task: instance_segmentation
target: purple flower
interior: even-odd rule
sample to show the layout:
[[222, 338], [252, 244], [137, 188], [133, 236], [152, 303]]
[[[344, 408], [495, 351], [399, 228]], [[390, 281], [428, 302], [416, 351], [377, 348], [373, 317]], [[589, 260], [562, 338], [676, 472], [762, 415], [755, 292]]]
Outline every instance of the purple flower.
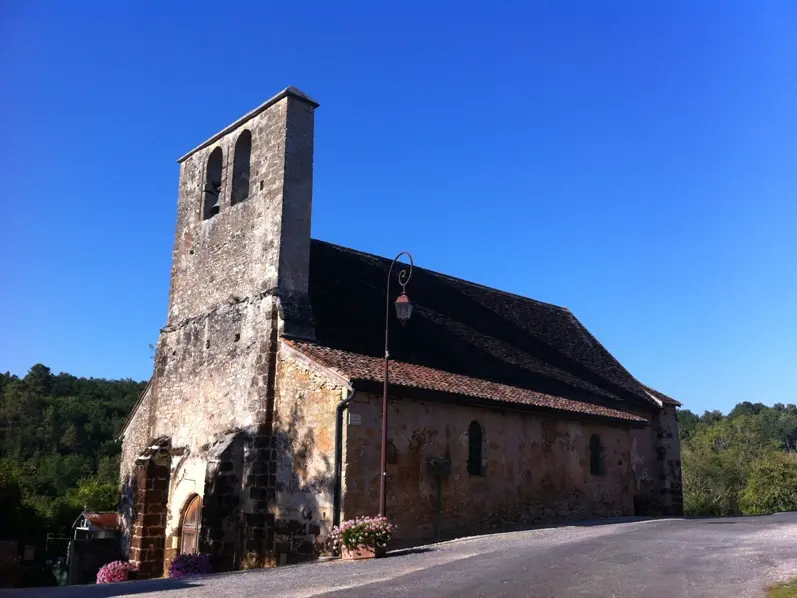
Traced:
[[192, 575], [201, 575], [211, 573], [210, 560], [210, 555], [206, 554], [180, 554], [172, 561], [169, 572], [169, 577], [176, 578]]

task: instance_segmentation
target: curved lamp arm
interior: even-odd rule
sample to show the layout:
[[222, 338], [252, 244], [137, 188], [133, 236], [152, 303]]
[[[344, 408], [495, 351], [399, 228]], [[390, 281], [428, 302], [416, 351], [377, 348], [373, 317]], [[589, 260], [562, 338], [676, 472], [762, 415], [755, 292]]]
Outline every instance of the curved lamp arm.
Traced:
[[390, 311], [390, 286], [393, 268], [402, 256], [407, 256], [410, 262], [409, 266], [409, 270], [403, 269], [399, 272], [399, 283], [402, 288], [402, 295], [404, 295], [406, 287], [412, 275], [414, 264], [412, 255], [406, 251], [402, 251], [396, 256], [392, 262], [388, 272], [386, 290], [385, 332], [385, 358], [389, 358], [388, 345], [389, 315]]

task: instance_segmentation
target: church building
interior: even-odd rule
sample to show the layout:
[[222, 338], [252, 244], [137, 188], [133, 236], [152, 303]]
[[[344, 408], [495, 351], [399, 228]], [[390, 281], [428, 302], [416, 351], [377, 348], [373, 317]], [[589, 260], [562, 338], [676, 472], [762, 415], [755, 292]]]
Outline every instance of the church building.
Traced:
[[[682, 509], [680, 454], [675, 400], [641, 383], [616, 360], [569, 310], [410, 265], [344, 247], [311, 238], [315, 100], [291, 86], [181, 157], [168, 317], [158, 339], [153, 376], [122, 430], [121, 513], [124, 550], [145, 576], [160, 576], [179, 552], [211, 553], [215, 571], [292, 563], [329, 553], [328, 534], [334, 523], [379, 512], [386, 301], [390, 339], [387, 442], [386, 513], [397, 526], [396, 546], [528, 524], [632, 515], [681, 515]], [[402, 281], [413, 310], [402, 326], [392, 305], [402, 293]]]

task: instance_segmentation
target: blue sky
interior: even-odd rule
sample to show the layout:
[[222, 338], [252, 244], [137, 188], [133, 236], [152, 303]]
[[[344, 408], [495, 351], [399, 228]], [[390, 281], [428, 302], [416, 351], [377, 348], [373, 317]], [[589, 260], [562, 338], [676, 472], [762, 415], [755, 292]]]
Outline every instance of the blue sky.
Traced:
[[371, 2], [367, 3], [51, 2], [19, 1], [0, 4], [0, 170], [4, 179], [1, 249], [5, 257], [0, 294], [0, 369], [22, 374], [36, 361], [79, 376], [148, 378], [151, 370], [150, 349], [165, 322], [178, 181], [176, 158], [289, 84], [317, 98], [313, 237], [384, 255], [410, 249], [419, 265], [570, 308], [633, 374], [696, 410], [731, 408], [737, 401], [797, 402], [797, 35], [797, 6], [790, 2]]

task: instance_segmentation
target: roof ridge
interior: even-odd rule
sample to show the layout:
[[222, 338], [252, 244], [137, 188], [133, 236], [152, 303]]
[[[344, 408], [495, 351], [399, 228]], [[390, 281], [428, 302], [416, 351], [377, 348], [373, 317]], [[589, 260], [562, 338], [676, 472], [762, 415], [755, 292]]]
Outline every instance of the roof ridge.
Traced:
[[[571, 313], [567, 307], [561, 306], [494, 287], [468, 280], [431, 269], [418, 266], [414, 266], [414, 268], [445, 278], [456, 281], [475, 287], [499, 293], [503, 295], [537, 303], [538, 304], [554, 308], [566, 313]], [[310, 240], [333, 247], [364, 256], [375, 258], [389, 262], [390, 258], [340, 245], [338, 244], [314, 238]]]
[[650, 393], [659, 400], [663, 399], [679, 406], [683, 406], [681, 402], [666, 394], [640, 381], [639, 382], [644, 389]]
[[[628, 375], [630, 379], [637, 383], [643, 391], [646, 390], [644, 384], [637, 379], [619, 359], [601, 342], [590, 331], [573, 313], [568, 310], [568, 314], [577, 325], [580, 332], [586, 336], [590, 341], [594, 343], [607, 353], [610, 358]], [[601, 376], [609, 382], [613, 383], [612, 381], [604, 376]]]

